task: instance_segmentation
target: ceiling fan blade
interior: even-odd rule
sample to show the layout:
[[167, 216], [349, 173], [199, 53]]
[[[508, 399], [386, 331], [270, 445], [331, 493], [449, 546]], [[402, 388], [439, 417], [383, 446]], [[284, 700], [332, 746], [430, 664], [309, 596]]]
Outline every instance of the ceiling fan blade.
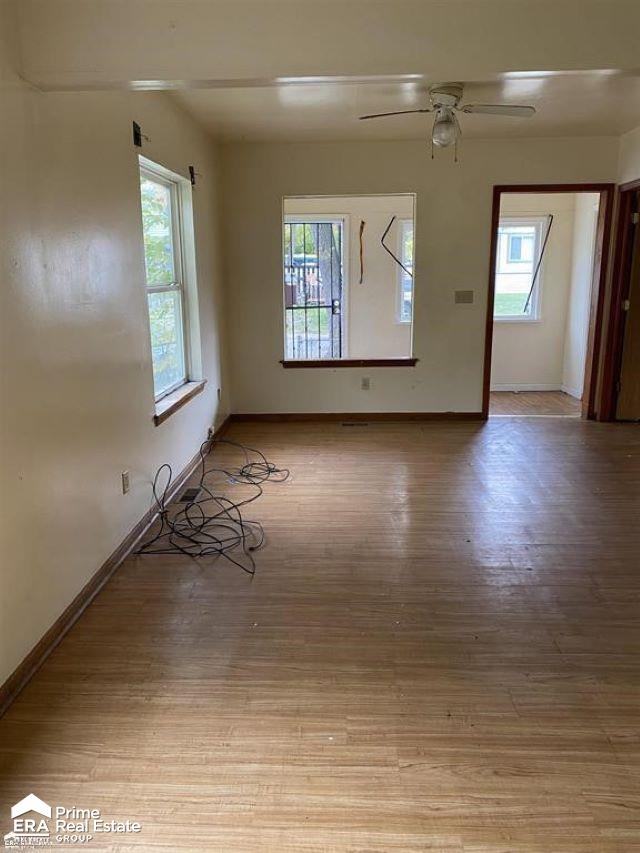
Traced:
[[359, 120], [364, 120], [377, 118], [391, 116], [407, 114], [418, 113], [428, 113], [433, 111], [430, 109], [415, 109], [411, 110], [407, 110], [376, 114], [365, 115], [359, 117]]
[[462, 112], [469, 113], [512, 116], [517, 117], [530, 117], [534, 115], [536, 111], [533, 106], [502, 104], [495, 105], [485, 104], [467, 104], [460, 108]]

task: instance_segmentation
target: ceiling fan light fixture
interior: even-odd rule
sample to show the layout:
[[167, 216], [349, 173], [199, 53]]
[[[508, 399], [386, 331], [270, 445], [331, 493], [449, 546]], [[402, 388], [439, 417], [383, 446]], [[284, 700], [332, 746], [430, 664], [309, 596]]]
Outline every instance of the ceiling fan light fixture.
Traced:
[[453, 145], [457, 141], [458, 133], [458, 127], [454, 115], [449, 111], [443, 111], [438, 113], [432, 129], [432, 141], [435, 146], [440, 147], [447, 147]]

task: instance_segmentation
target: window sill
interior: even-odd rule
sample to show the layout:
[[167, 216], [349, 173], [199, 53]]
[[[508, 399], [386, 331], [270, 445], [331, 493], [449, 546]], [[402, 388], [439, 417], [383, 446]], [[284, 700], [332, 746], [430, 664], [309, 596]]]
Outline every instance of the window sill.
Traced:
[[541, 318], [528, 318], [530, 317], [523, 318], [516, 316], [510, 317], [504, 316], [499, 317], [494, 317], [494, 323], [507, 324], [536, 324], [541, 322]]
[[385, 359], [345, 359], [291, 360], [281, 360], [280, 362], [285, 369], [317, 368], [332, 369], [336, 368], [389, 367], [414, 367], [419, 360], [416, 358], [387, 358]]
[[187, 382], [183, 385], [160, 400], [156, 404], [154, 418], [154, 422], [156, 426], [161, 424], [203, 390], [206, 384], [205, 380]]

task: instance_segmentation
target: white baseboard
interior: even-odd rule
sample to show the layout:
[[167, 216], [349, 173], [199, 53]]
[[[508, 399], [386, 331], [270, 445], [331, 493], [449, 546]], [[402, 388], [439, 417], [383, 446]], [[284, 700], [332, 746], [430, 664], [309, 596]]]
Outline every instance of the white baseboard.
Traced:
[[582, 388], [571, 387], [563, 384], [560, 390], [569, 395], [579, 400], [583, 399], [582, 398]]
[[563, 390], [559, 384], [491, 384], [491, 391], [556, 391]]

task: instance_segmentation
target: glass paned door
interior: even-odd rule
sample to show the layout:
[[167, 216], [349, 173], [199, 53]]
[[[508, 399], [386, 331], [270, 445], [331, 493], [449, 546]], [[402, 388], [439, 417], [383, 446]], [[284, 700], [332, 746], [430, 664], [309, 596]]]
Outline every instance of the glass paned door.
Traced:
[[286, 360], [301, 359], [337, 359], [342, 357], [343, 341], [344, 221], [335, 219], [320, 221], [284, 221], [284, 294], [285, 316], [285, 356]]

